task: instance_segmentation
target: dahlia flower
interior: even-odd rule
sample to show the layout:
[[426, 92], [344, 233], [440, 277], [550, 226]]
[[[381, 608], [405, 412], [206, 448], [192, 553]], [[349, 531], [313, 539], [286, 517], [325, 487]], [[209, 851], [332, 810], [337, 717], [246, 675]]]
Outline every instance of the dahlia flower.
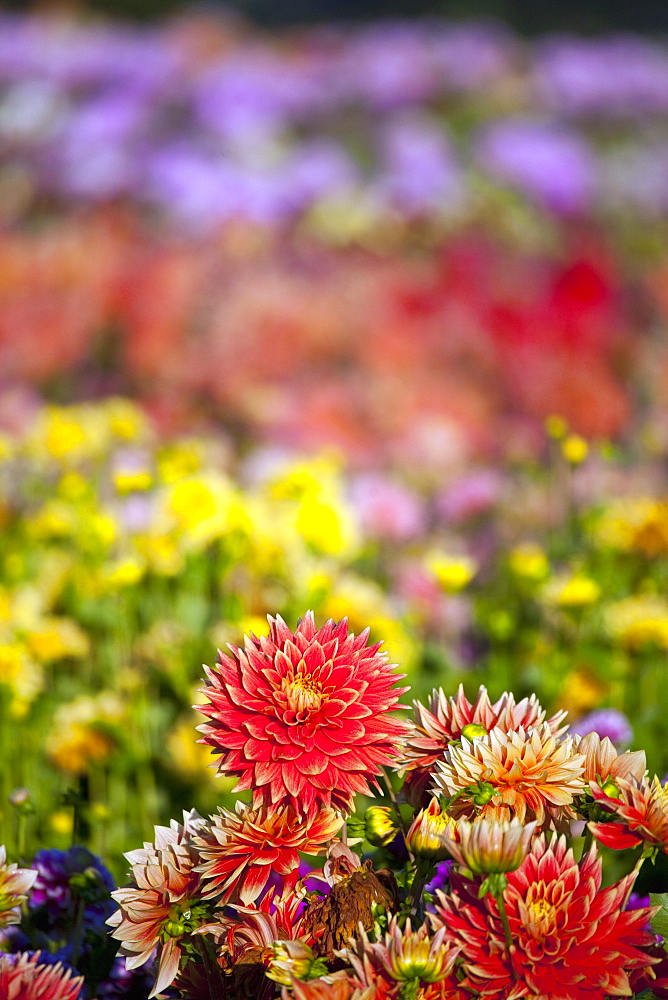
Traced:
[[204, 691], [211, 704], [197, 708], [209, 720], [199, 728], [204, 734], [203, 740], [220, 756], [219, 771], [240, 776], [239, 789], [253, 789], [254, 805], [290, 803], [298, 810], [312, 817], [322, 805], [349, 812], [355, 793], [369, 794], [369, 780], [377, 777], [382, 766], [393, 762], [406, 729], [405, 723], [388, 717], [388, 711], [402, 707], [396, 703], [406, 689], [393, 689], [394, 682], [402, 676], [395, 673], [377, 644], [367, 647], [368, 629], [357, 636], [347, 631], [347, 619], [335, 624], [331, 619], [318, 631], [312, 612], [307, 613], [293, 634], [281, 618], [269, 618], [270, 636], [246, 636], [245, 649], [229, 646], [232, 656], [220, 653], [216, 668], [205, 668], [208, 680]]
[[21, 918], [20, 906], [27, 898], [27, 894], [33, 885], [38, 873], [30, 869], [20, 869], [16, 863], [7, 864], [5, 845], [1, 845], [0, 850], [0, 929], [19, 923]]
[[182, 951], [180, 945], [181, 938], [203, 921], [204, 914], [196, 904], [199, 898], [200, 876], [193, 870], [199, 859], [191, 841], [193, 831], [201, 829], [201, 819], [194, 814], [185, 814], [184, 826], [173, 821], [170, 828], [156, 827], [156, 842], [124, 855], [131, 862], [134, 885], [116, 890], [112, 895], [120, 907], [106, 922], [114, 928], [112, 936], [121, 942], [120, 954], [125, 956], [128, 970], [138, 968], [152, 959], [155, 949], [159, 948], [158, 973], [150, 998], [171, 986], [178, 972]]
[[[406, 790], [412, 803], [417, 806], [421, 804], [422, 793], [429, 787], [431, 775], [437, 761], [442, 760], [451, 742], [460, 738], [465, 727], [475, 725], [487, 732], [494, 728], [507, 732], [541, 726], [545, 721], [545, 711], [534, 695], [516, 702], [512, 693], [504, 692], [496, 702], [491, 703], [485, 686], [480, 686], [476, 700], [473, 704], [466, 697], [461, 684], [455, 697], [447, 696], [443, 689], [433, 690], [428, 709], [418, 700], [413, 701], [415, 722], [403, 748], [403, 757], [400, 762], [402, 771], [407, 772]], [[553, 735], [560, 736], [567, 727], [562, 725], [566, 712], [559, 712], [546, 721]]]
[[623, 849], [644, 843], [668, 853], [668, 782], [664, 785], [656, 775], [651, 782], [645, 777], [639, 778], [630, 774], [629, 778], [615, 777], [614, 782], [618, 790], [618, 795], [611, 794], [608, 788], [602, 788], [593, 780], [590, 785], [594, 800], [604, 809], [612, 813], [619, 822], [592, 822], [587, 825], [601, 843], [614, 849]]
[[515, 817], [510, 822], [476, 818], [472, 823], [463, 818], [456, 823], [455, 838], [447, 840], [447, 848], [449, 853], [458, 863], [476, 874], [506, 873], [517, 869], [527, 855], [531, 839], [535, 832], [536, 822], [531, 822], [525, 826]]
[[238, 802], [234, 813], [221, 809], [218, 816], [213, 817], [208, 827], [192, 840], [203, 862], [194, 869], [201, 874], [205, 898], [221, 896], [224, 902], [236, 896], [246, 905], [255, 900], [263, 890], [272, 871], [284, 876], [294, 873], [297, 878], [300, 859], [298, 852], [302, 851], [308, 854], [319, 854], [343, 824], [343, 817], [329, 808], [324, 808], [311, 819], [302, 819], [291, 805], [253, 808]]
[[584, 778], [586, 782], [595, 781], [598, 776], [603, 780], [607, 779], [628, 778], [634, 777], [641, 781], [646, 772], [646, 756], [644, 751], [626, 751], [620, 754], [608, 736], [601, 738], [597, 732], [589, 732], [586, 736], [576, 741], [577, 751], [585, 756], [584, 767]]
[[[371, 943], [365, 933], [361, 933], [354, 945], [340, 952], [339, 956], [351, 965], [354, 975], [361, 986], [374, 986], [377, 998], [399, 997], [402, 986], [412, 982], [417, 989], [420, 985], [440, 982], [450, 977], [460, 949], [446, 940], [446, 929], [442, 926], [431, 936], [428, 927], [424, 925], [414, 932], [409, 919], [404, 929], [400, 929], [394, 916], [386, 933], [381, 940]], [[456, 984], [454, 980], [448, 983], [453, 989]]]
[[71, 970], [65, 970], [61, 964], [40, 964], [41, 953], [37, 952], [31, 955], [24, 953], [17, 955], [0, 955], [0, 996], [9, 1000], [78, 1000], [83, 983], [83, 977], [73, 977]]
[[490, 893], [478, 900], [474, 883], [454, 875], [451, 894], [438, 893], [437, 912], [429, 917], [437, 930], [445, 929], [445, 941], [461, 949], [465, 977], [460, 986], [484, 997], [507, 1000], [528, 996], [566, 1000], [600, 1000], [604, 997], [630, 994], [629, 973], [656, 962], [644, 950], [654, 942], [654, 935], [643, 929], [655, 909], [622, 910], [635, 879], [633, 872], [609, 888], [601, 889], [601, 864], [595, 845], [577, 864], [563, 837], [554, 836], [548, 846], [544, 835], [538, 837], [520, 868], [508, 874], [503, 897], [513, 946], [509, 954], [497, 902]]
[[570, 807], [574, 797], [583, 791], [584, 756], [576, 751], [572, 737], [559, 740], [553, 734], [547, 722], [536, 728], [506, 732], [496, 727], [486, 736], [468, 740], [462, 736], [459, 746], [451, 746], [444, 760], [439, 762], [434, 777], [437, 792], [452, 796], [463, 793], [452, 806], [455, 813], [476, 812], [476, 805], [470, 790], [484, 783], [492, 792], [489, 801], [480, 807], [480, 814], [486, 818], [509, 819], [515, 815], [521, 823], [535, 819], [540, 827], [551, 821], [558, 823], [575, 815]]

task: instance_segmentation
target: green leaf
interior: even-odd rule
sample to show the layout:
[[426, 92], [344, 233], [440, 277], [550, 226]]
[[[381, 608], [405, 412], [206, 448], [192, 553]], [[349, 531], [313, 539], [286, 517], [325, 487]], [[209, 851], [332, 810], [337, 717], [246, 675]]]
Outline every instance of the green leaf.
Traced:
[[661, 935], [664, 939], [668, 939], [668, 893], [650, 893], [650, 899], [653, 906], [660, 906], [661, 908], [654, 916], [651, 920], [651, 926], [655, 933]]

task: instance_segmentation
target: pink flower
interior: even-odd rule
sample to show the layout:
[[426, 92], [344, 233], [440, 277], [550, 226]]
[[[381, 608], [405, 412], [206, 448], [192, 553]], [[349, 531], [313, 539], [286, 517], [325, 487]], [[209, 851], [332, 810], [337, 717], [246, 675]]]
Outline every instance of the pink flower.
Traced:
[[71, 970], [65, 970], [61, 964], [51, 965], [40, 964], [41, 953], [37, 952], [30, 956], [26, 954], [12, 955], [0, 955], [0, 996], [5, 1000], [78, 1000], [84, 977], [73, 977]]

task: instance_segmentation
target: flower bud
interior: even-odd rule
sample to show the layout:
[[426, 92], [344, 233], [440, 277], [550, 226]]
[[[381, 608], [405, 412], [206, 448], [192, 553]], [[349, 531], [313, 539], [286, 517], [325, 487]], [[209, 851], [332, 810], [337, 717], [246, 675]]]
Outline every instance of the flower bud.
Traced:
[[524, 825], [515, 817], [510, 821], [498, 821], [477, 818], [472, 822], [462, 819], [457, 822], [457, 839], [449, 842], [450, 853], [460, 864], [475, 874], [500, 874], [516, 870], [525, 858], [536, 826], [535, 821]]
[[365, 812], [365, 836], [368, 841], [375, 846], [385, 846], [393, 840], [399, 830], [392, 811], [389, 807], [377, 806], [372, 806]]
[[265, 973], [268, 978], [284, 986], [291, 987], [295, 980], [304, 981], [324, 975], [327, 971], [327, 964], [321, 959], [316, 958], [311, 948], [301, 940], [277, 941], [273, 943], [273, 957]]
[[445, 859], [449, 854], [446, 845], [449, 836], [454, 836], [455, 821], [441, 810], [438, 798], [432, 798], [428, 807], [417, 814], [406, 836], [406, 845], [409, 851], [417, 857], [436, 861]]
[[461, 735], [467, 739], [470, 740], [488, 735], [488, 730], [483, 727], [482, 725], [474, 723], [468, 723], [461, 729]]

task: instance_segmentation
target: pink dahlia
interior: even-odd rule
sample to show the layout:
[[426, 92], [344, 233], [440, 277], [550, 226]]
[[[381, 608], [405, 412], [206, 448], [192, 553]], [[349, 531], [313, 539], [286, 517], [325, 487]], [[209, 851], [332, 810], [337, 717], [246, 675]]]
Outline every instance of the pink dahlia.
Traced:
[[155, 827], [156, 842], [125, 855], [132, 865], [133, 885], [113, 891], [112, 895], [120, 907], [106, 922], [114, 928], [112, 936], [121, 942], [119, 954], [126, 957], [126, 968], [135, 969], [152, 960], [158, 948], [158, 968], [156, 981], [150, 998], [169, 988], [178, 973], [182, 955], [181, 940], [204, 921], [199, 902], [200, 877], [194, 870], [199, 858], [192, 844], [192, 831], [201, 829], [202, 819], [194, 813], [184, 814], [184, 826], [172, 821], [170, 828]]
[[[516, 702], [513, 693], [504, 692], [496, 702], [491, 703], [486, 687], [480, 686], [475, 702], [470, 703], [461, 684], [455, 696], [446, 696], [444, 689], [433, 690], [428, 708], [418, 700], [414, 701], [414, 724], [405, 745], [401, 768], [406, 773], [405, 790], [410, 801], [417, 807], [424, 804], [421, 798], [431, 784], [431, 776], [438, 761], [442, 760], [451, 742], [459, 739], [463, 735], [481, 735], [495, 728], [508, 732], [541, 726], [546, 720], [546, 713], [534, 695]], [[568, 727], [562, 723], [566, 714], [563, 710], [546, 721], [552, 735], [560, 736]]]
[[253, 789], [254, 805], [292, 803], [297, 811], [313, 816], [323, 805], [349, 812], [355, 793], [370, 794], [369, 781], [379, 775], [382, 766], [394, 762], [407, 725], [387, 715], [392, 710], [404, 707], [396, 703], [405, 690], [392, 687], [403, 675], [396, 674], [377, 644], [368, 646], [368, 629], [357, 636], [347, 631], [347, 619], [335, 624], [331, 619], [318, 631], [311, 611], [304, 616], [293, 634], [281, 618], [270, 619], [270, 636], [246, 636], [244, 649], [230, 645], [231, 656], [220, 652], [217, 666], [206, 669], [208, 706], [197, 706], [208, 721], [198, 728], [205, 734], [202, 742], [210, 745], [219, 757], [219, 771], [240, 776], [239, 789]]
[[636, 876], [633, 872], [611, 887], [601, 890], [601, 864], [595, 846], [577, 863], [564, 837], [554, 837], [548, 846], [544, 836], [538, 836], [520, 868], [508, 874], [503, 898], [513, 945], [509, 953], [496, 899], [489, 893], [479, 900], [476, 884], [454, 875], [450, 894], [438, 893], [437, 913], [430, 918], [437, 929], [445, 929], [445, 940], [460, 948], [465, 975], [461, 987], [495, 1000], [514, 1000], [521, 997], [539, 997], [543, 1000], [602, 1000], [606, 997], [631, 995], [629, 974], [656, 962], [647, 951], [656, 938], [644, 928], [655, 909], [623, 910]]
[[296, 882], [300, 862], [299, 851], [309, 854], [318, 854], [340, 829], [343, 822], [342, 816], [327, 807], [310, 819], [302, 819], [289, 804], [275, 808], [264, 806], [255, 809], [237, 802], [235, 814], [223, 809], [193, 841], [203, 862], [195, 869], [202, 875], [204, 898], [219, 897], [225, 902], [235, 897], [246, 905], [256, 900], [264, 888], [272, 871], [284, 876], [293, 874]]
[[59, 963], [54, 965], [40, 965], [41, 952], [37, 952], [32, 955], [25, 954], [13, 955], [0, 955], [0, 996], [5, 1000], [78, 1000], [83, 983], [83, 977], [75, 977]]

